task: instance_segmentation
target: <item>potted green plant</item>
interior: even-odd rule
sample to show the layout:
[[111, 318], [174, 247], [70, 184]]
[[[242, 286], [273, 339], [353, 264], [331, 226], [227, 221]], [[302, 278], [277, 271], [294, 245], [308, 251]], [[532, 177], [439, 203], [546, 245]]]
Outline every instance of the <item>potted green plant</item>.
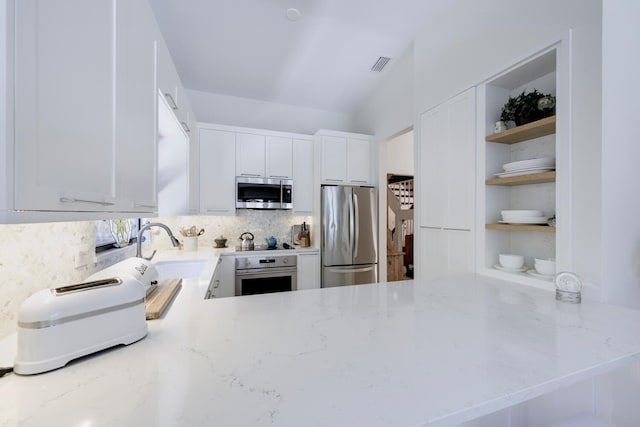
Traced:
[[531, 92], [527, 93], [523, 90], [523, 92], [515, 97], [509, 97], [508, 101], [502, 106], [500, 120], [507, 124], [512, 121], [518, 126], [551, 116], [555, 113], [555, 97], [549, 94], [543, 94], [534, 88]]

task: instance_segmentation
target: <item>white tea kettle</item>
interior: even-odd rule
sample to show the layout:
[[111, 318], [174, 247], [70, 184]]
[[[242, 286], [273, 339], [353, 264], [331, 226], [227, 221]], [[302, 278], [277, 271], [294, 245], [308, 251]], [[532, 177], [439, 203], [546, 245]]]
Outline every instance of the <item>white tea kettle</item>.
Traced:
[[249, 251], [254, 250], [254, 236], [252, 233], [248, 232], [244, 232], [238, 239], [242, 240], [240, 248], [243, 251]]

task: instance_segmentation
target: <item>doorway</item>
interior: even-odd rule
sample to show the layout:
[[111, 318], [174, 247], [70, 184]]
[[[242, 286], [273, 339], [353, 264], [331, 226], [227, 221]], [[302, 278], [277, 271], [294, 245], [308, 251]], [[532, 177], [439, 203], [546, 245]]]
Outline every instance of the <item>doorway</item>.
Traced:
[[412, 279], [413, 274], [414, 196], [414, 182], [413, 175], [414, 169], [413, 140], [414, 134], [413, 130], [409, 130], [387, 141], [383, 144], [386, 168], [386, 238], [387, 260], [387, 281], [392, 281]]

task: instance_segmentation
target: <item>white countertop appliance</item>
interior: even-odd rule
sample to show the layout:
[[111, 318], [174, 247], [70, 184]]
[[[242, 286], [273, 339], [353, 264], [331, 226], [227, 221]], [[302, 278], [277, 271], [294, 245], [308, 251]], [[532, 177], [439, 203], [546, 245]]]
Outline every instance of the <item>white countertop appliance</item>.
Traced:
[[20, 308], [18, 315], [17, 350], [13, 372], [23, 375], [29, 375], [48, 371], [62, 367], [72, 360], [120, 344], [130, 344], [143, 338], [147, 333], [147, 326], [145, 316], [145, 288], [140, 282], [130, 277], [122, 276], [80, 283], [39, 291], [27, 298]]

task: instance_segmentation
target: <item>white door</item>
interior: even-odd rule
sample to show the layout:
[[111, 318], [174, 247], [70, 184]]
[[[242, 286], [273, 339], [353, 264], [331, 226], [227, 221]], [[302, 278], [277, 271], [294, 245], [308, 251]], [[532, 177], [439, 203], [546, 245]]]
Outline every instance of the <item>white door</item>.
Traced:
[[16, 29], [15, 78], [15, 209], [23, 210], [102, 211], [116, 209], [116, 152], [114, 82], [115, 1], [88, 2], [83, 0], [21, 0], [15, 2]]
[[313, 140], [293, 140], [293, 178], [294, 182], [293, 195], [293, 207], [294, 213], [305, 214], [312, 214], [313, 210], [313, 172], [314, 168], [313, 147]]
[[267, 177], [272, 178], [280, 178], [291, 179], [293, 175], [293, 144], [291, 138], [277, 137], [270, 136], [266, 137], [267, 151]]
[[369, 140], [361, 139], [347, 138], [347, 182], [355, 184], [367, 184], [371, 182], [371, 145]]
[[261, 135], [241, 133], [236, 133], [236, 140], [237, 145], [236, 152], [236, 172], [238, 176], [257, 177], [264, 177], [266, 172], [265, 167], [266, 150], [265, 145], [265, 137]]
[[347, 159], [347, 142], [346, 138], [329, 136], [323, 136], [321, 143], [321, 178], [322, 182], [338, 184], [346, 182]]
[[207, 215], [235, 215], [235, 163], [236, 133], [209, 129], [200, 129], [199, 133], [200, 153], [200, 213]]

